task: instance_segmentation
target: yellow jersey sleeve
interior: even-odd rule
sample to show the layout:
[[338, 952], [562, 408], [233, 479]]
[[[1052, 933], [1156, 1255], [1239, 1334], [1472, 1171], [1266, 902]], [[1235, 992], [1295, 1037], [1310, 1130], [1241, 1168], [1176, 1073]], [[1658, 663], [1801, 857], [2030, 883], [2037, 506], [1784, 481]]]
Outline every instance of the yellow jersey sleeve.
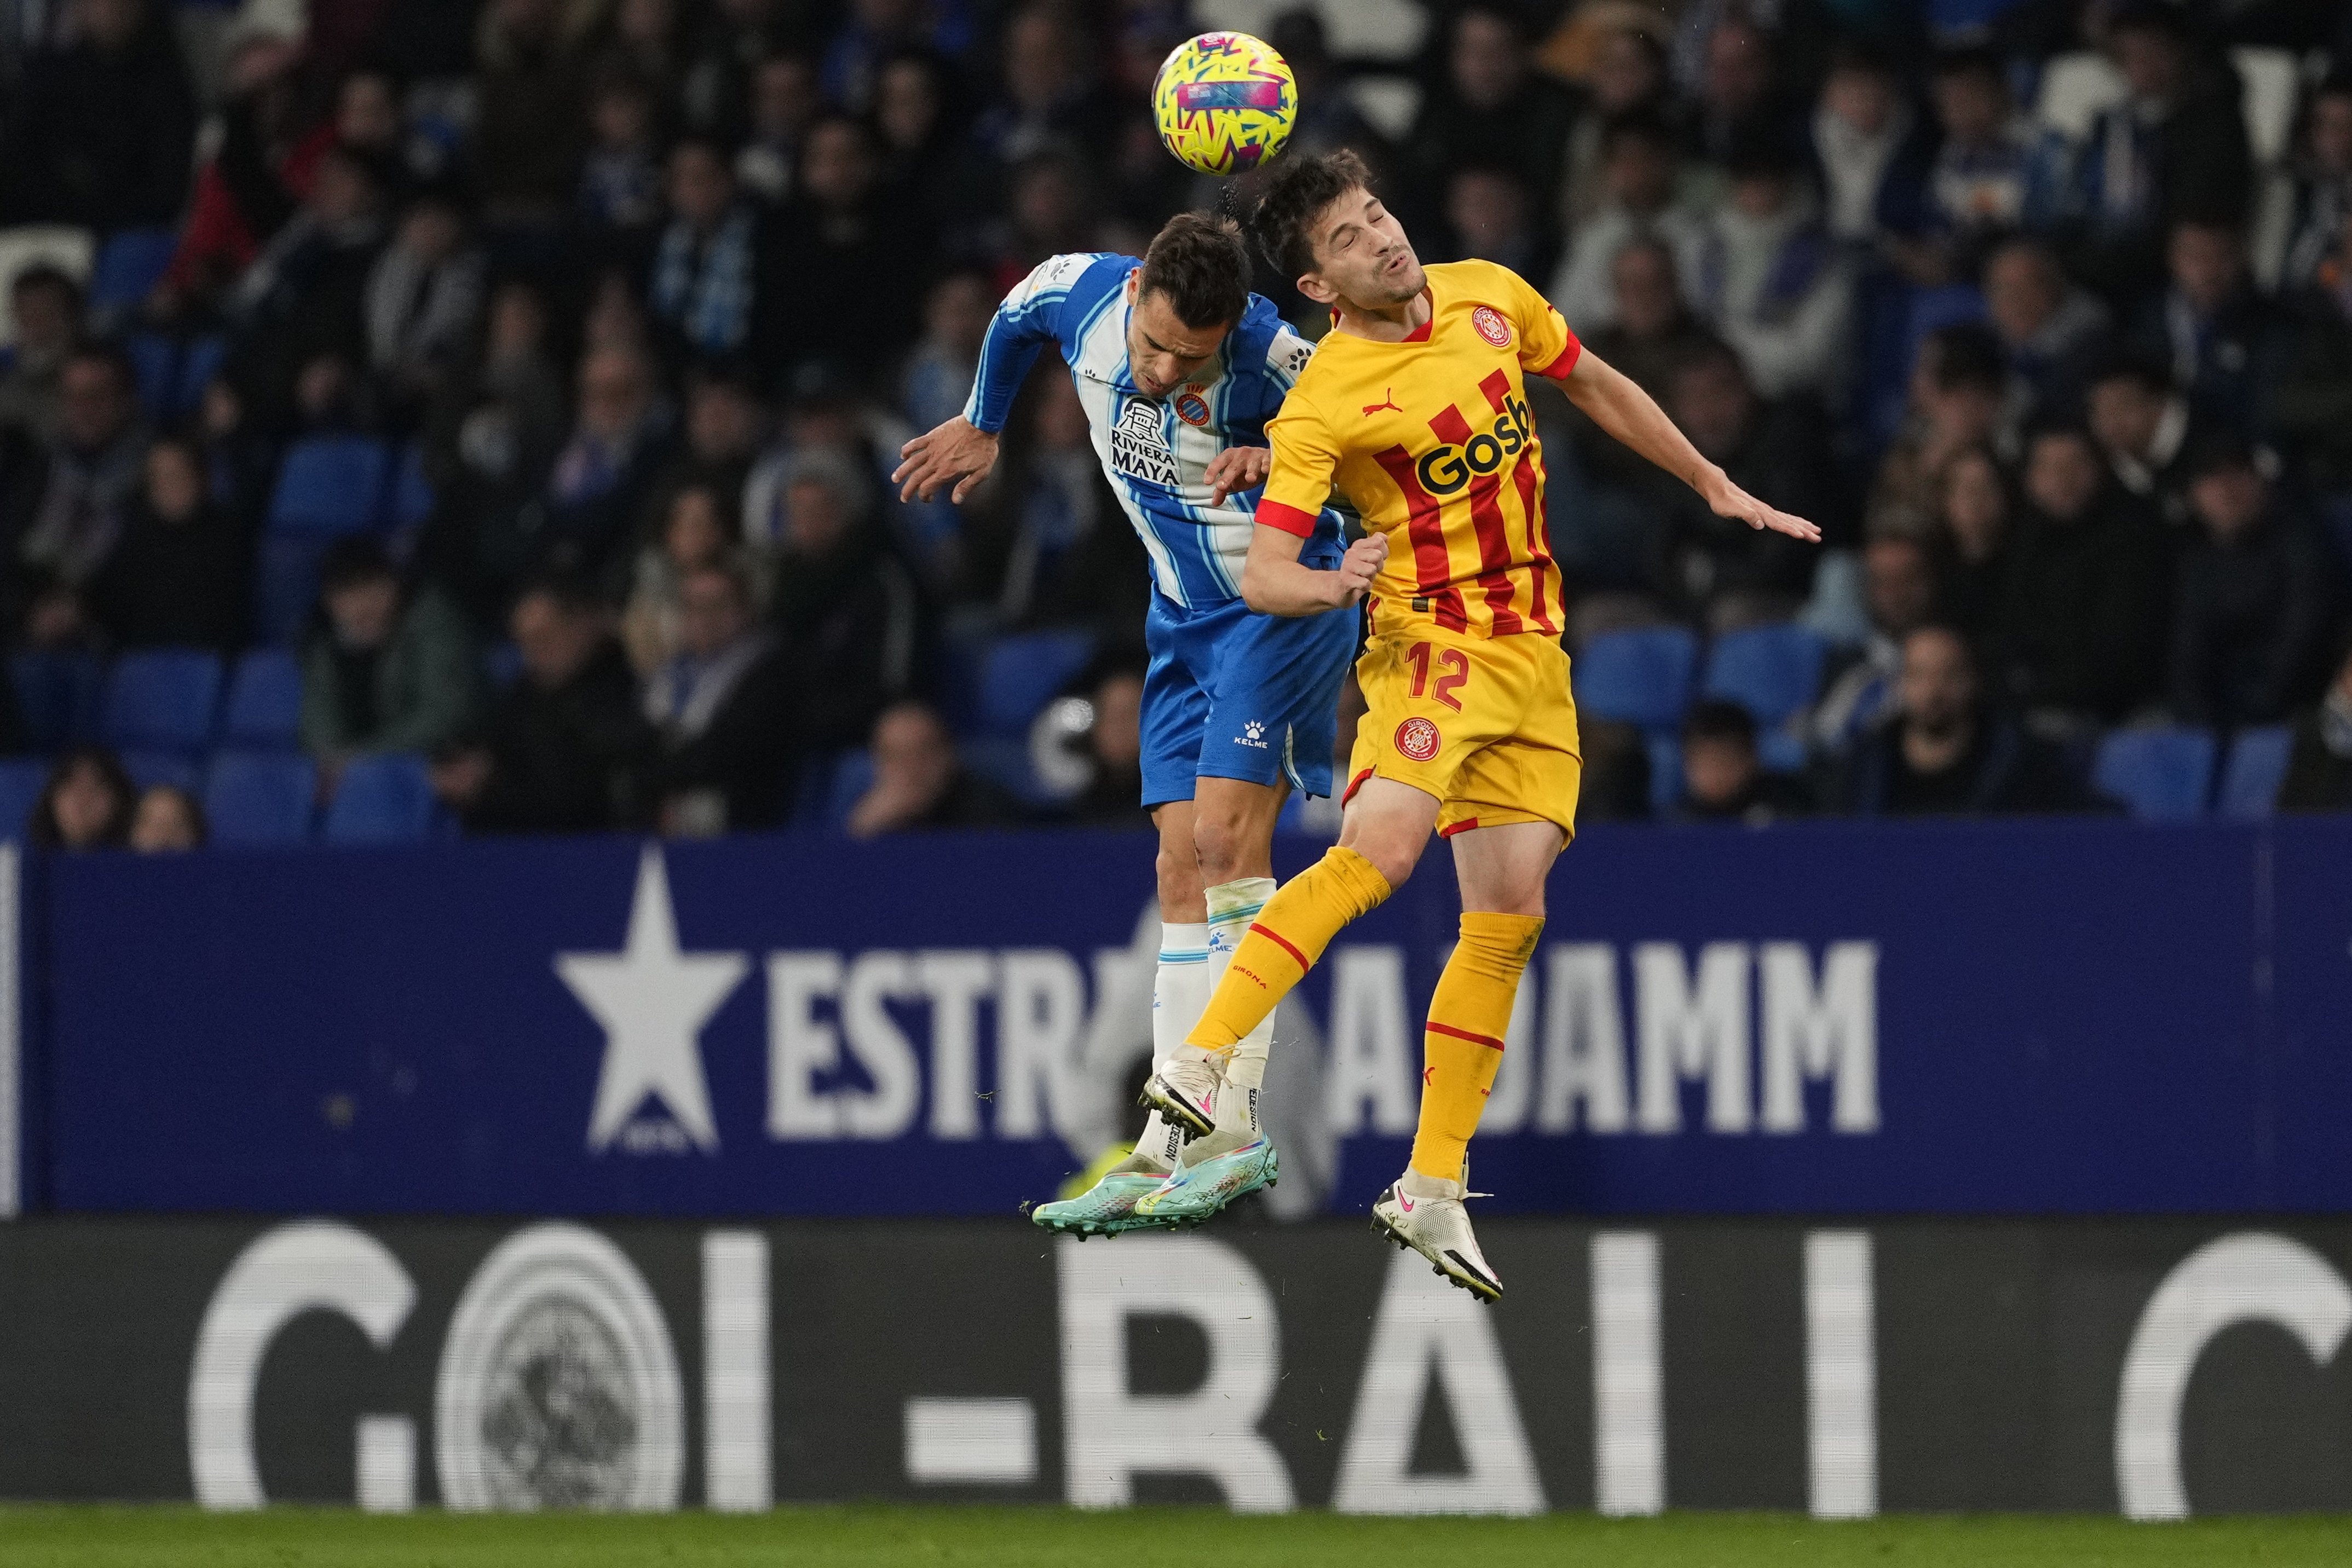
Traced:
[[1255, 521], [1306, 538], [1313, 534], [1318, 520], [1331, 493], [1339, 460], [1339, 445], [1315, 405], [1295, 388], [1265, 428], [1272, 452], [1270, 473], [1255, 512]]
[[1565, 380], [1580, 354], [1580, 342], [1557, 309], [1515, 271], [1500, 268], [1496, 269], [1507, 282], [1508, 305], [1518, 337], [1518, 358], [1523, 370], [1555, 380]]

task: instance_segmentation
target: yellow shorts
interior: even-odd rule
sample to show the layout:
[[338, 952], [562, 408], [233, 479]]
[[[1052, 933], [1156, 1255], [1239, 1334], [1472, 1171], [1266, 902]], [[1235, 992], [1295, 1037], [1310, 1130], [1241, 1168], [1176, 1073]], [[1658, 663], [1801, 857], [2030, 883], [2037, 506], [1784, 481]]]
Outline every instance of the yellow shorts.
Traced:
[[1439, 799], [1441, 835], [1514, 822], [1549, 820], [1572, 838], [1581, 773], [1580, 747], [1566, 651], [1552, 638], [1532, 634], [1489, 638], [1461, 636], [1426, 625], [1374, 633], [1359, 661], [1356, 672], [1368, 706], [1354, 743], [1345, 799], [1373, 774], [1413, 786]]

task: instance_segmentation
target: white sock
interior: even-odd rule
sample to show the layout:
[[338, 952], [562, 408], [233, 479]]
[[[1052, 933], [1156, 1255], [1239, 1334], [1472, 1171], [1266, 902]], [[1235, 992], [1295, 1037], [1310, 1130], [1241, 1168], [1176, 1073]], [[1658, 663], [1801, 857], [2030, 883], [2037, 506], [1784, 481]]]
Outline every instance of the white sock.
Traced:
[[[1152, 1026], [1155, 1070], [1179, 1048], [1205, 1009], [1216, 978], [1209, 953], [1209, 929], [1206, 924], [1163, 922], [1159, 960], [1155, 973]], [[1135, 1154], [1150, 1160], [1158, 1169], [1172, 1169], [1182, 1142], [1181, 1130], [1167, 1122], [1156, 1110], [1150, 1113]]]
[[[1207, 889], [1209, 966], [1220, 980], [1252, 921], [1277, 889], [1272, 878], [1246, 878], [1223, 883]], [[1230, 1096], [1234, 1117], [1231, 1127], [1256, 1136], [1256, 1092], [1262, 1088], [1274, 1030], [1274, 1015], [1270, 1013], [1236, 1045], [1226, 1067], [1226, 1083], [1241, 1092]], [[1217, 1106], [1220, 1127], [1227, 1126], [1225, 1100]]]

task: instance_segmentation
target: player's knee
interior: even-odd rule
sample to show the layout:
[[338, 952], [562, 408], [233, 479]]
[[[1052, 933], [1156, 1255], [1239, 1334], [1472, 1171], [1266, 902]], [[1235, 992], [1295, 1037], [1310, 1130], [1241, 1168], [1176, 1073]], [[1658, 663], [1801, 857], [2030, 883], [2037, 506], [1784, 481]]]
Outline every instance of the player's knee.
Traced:
[[1163, 843], [1157, 856], [1155, 866], [1160, 903], [1163, 910], [1186, 910], [1201, 902], [1203, 897], [1202, 873], [1196, 858], [1182, 848]]
[[1203, 887], [1216, 886], [1246, 874], [1243, 864], [1247, 858], [1247, 826], [1237, 814], [1202, 814], [1196, 819], [1193, 831], [1193, 847], [1200, 881]]
[[1381, 875], [1392, 889], [1400, 888], [1408, 880], [1418, 862], [1422, 846], [1401, 836], [1376, 832], [1360, 835], [1348, 847], [1370, 863]]

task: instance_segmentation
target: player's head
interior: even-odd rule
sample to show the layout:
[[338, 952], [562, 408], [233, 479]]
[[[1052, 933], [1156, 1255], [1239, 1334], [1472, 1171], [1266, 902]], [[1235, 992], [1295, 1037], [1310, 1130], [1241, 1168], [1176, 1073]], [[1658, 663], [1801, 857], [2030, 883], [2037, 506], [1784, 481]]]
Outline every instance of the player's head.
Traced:
[[1131, 303], [1128, 343], [1130, 376], [1139, 389], [1152, 398], [1166, 396], [1213, 357], [1248, 304], [1248, 258], [1237, 229], [1230, 221], [1188, 212], [1171, 218], [1148, 247], [1140, 268], [1128, 279], [1128, 296]]
[[1270, 172], [1252, 221], [1256, 238], [1267, 259], [1307, 298], [1324, 305], [1347, 304], [1368, 310], [1394, 306], [1419, 295], [1426, 285], [1425, 274], [1400, 223], [1370, 188], [1369, 172], [1356, 153], [1343, 150], [1321, 156], [1285, 159]]

